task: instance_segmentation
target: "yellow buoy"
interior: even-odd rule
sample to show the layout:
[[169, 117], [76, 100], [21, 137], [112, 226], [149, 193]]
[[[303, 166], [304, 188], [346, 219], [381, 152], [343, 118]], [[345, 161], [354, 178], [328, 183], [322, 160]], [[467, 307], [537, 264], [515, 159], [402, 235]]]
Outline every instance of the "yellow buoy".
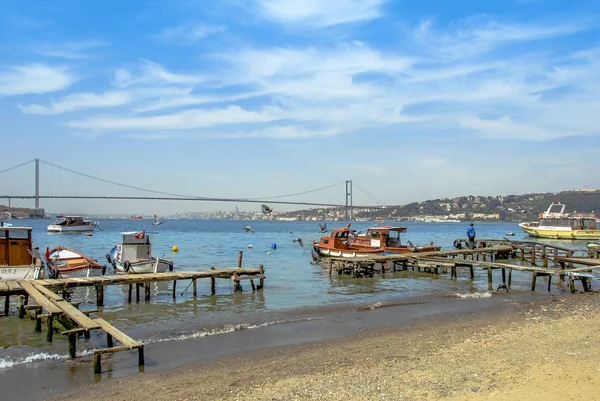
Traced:
[[179, 246], [175, 245], [173, 246], [172, 247], [172, 251], [174, 252], [178, 252], [178, 247]]

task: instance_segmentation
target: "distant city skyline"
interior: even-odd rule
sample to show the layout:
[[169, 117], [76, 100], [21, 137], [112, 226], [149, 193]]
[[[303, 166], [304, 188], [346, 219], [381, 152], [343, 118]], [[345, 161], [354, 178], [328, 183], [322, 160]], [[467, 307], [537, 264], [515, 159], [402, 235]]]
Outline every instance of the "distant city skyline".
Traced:
[[[0, 113], [3, 153], [0, 170], [37, 158], [83, 173], [132, 186], [172, 193], [225, 198], [267, 198], [340, 184], [325, 190], [286, 200], [344, 204], [345, 190], [341, 182], [351, 180], [386, 205], [470, 195], [505, 195], [600, 187], [600, 179], [593, 173], [600, 144], [600, 38], [599, 3], [591, 0], [519, 0], [476, 2], [373, 0], [250, 0], [143, 2], [82, 2], [73, 0], [27, 3], [5, 0], [0, 15]], [[207, 202], [163, 202], [43, 200], [41, 208], [68, 213], [171, 214], [223, 210], [260, 211], [260, 205]], [[144, 196], [144, 192], [121, 188], [46, 166], [42, 173], [41, 194]], [[33, 173], [31, 165], [0, 174], [0, 193], [33, 193]], [[354, 204], [378, 204], [371, 196], [354, 189]], [[34, 201], [13, 199], [13, 205], [31, 207]], [[275, 208], [288, 211], [298, 207], [281, 205]]]

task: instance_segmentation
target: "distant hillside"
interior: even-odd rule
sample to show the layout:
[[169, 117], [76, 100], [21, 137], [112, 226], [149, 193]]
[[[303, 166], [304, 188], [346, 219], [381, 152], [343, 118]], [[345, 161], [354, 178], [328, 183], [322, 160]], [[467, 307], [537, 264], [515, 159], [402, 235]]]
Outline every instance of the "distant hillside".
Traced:
[[9, 207], [5, 205], [0, 205], [0, 217], [4, 217], [4, 212], [9, 212], [12, 218], [39, 218], [44, 217], [45, 213], [44, 209], [25, 208]]
[[[535, 193], [518, 195], [498, 196], [467, 196], [414, 202], [406, 205], [387, 206], [380, 209], [354, 209], [353, 215], [356, 220], [408, 220], [426, 216], [430, 216], [462, 220], [487, 220], [516, 221], [535, 220], [540, 212], [545, 211], [553, 201], [557, 200], [566, 205], [566, 212], [600, 212], [600, 190], [581, 190], [579, 191], [568, 191], [557, 193]], [[342, 218], [344, 210], [320, 208], [302, 212], [298, 211], [282, 214], [283, 217], [294, 217], [301, 214], [306, 219], [321, 219]]]

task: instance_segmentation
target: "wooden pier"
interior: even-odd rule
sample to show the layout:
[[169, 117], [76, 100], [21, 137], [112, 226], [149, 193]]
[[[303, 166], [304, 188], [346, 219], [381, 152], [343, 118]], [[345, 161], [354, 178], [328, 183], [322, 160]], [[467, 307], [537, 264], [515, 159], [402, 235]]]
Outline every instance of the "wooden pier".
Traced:
[[[568, 278], [571, 293], [575, 292], [575, 280], [581, 281], [584, 292], [591, 291], [592, 270], [600, 268], [600, 260], [588, 257], [587, 251], [581, 251], [585, 256], [576, 256], [577, 251], [562, 247], [531, 241], [489, 240], [478, 240], [479, 247], [473, 249], [463, 248], [433, 252], [421, 252], [372, 256], [360, 258], [329, 257], [326, 261], [330, 276], [333, 272], [351, 275], [355, 277], [371, 277], [375, 274], [384, 274], [388, 271], [410, 270], [431, 273], [436, 275], [450, 273], [451, 278], [458, 278], [459, 268], [469, 268], [469, 278], [474, 280], [476, 269], [487, 271], [488, 289], [493, 291], [493, 270], [501, 269], [501, 281], [496, 290], [504, 289], [508, 292], [511, 287], [513, 270], [532, 273], [531, 290], [535, 292], [537, 277], [548, 277], [548, 291], [551, 290], [552, 277], [558, 277], [561, 283]], [[519, 259], [522, 264], [506, 263], [510, 259]], [[574, 267], [578, 264], [587, 267]]]
[[[94, 374], [101, 374], [101, 358], [103, 354], [129, 350], [138, 350], [138, 366], [144, 366], [144, 344], [131, 338], [100, 317], [92, 318], [90, 314], [97, 313], [97, 309], [89, 310], [78, 310], [79, 302], [69, 302], [65, 295], [75, 287], [96, 287], [96, 304], [101, 307], [104, 303], [104, 287], [111, 285], [129, 285], [127, 301], [132, 303], [134, 285], [135, 287], [135, 300], [139, 302], [140, 288], [144, 289], [146, 302], [150, 300], [150, 283], [173, 281], [172, 295], [176, 297], [176, 285], [178, 280], [191, 280], [193, 296], [197, 296], [197, 279], [210, 278], [210, 294], [215, 294], [215, 279], [226, 279], [231, 280], [235, 292], [242, 291], [241, 280], [249, 280], [253, 291], [262, 289], [264, 285], [264, 269], [262, 265], [257, 268], [241, 268], [243, 267], [217, 269], [213, 267], [207, 271], [185, 271], [150, 274], [129, 274], [110, 276], [37, 280], [9, 281], [0, 281], [0, 295], [5, 297], [4, 315], [9, 314], [11, 296], [17, 296], [18, 316], [23, 319], [27, 314], [35, 321], [34, 331], [42, 332], [42, 321], [47, 325], [46, 339], [52, 342], [56, 323], [63, 327], [61, 333], [68, 338], [69, 354], [73, 359], [77, 356], [76, 347], [78, 335], [83, 335], [86, 339], [90, 339], [90, 331], [103, 330], [106, 334], [106, 348], [94, 349]], [[36, 304], [29, 304], [30, 299], [34, 300]], [[115, 341], [119, 342], [121, 346], [114, 346]], [[259, 280], [257, 285], [253, 280]], [[239, 262], [241, 266], [241, 253]]]

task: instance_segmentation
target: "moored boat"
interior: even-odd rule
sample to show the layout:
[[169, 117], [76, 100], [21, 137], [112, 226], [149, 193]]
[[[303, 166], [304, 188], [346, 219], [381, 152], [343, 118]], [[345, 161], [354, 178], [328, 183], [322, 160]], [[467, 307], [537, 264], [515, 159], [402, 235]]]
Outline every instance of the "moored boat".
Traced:
[[28, 227], [5, 227], [0, 227], [0, 280], [17, 280], [36, 279], [43, 278], [42, 261], [37, 248], [33, 248], [32, 239], [32, 228]]
[[142, 220], [142, 216], [140, 215], [132, 215], [130, 219], [131, 220]]
[[48, 232], [86, 232], [93, 231], [98, 224], [90, 220], [85, 220], [80, 216], [64, 216], [60, 215], [57, 220], [48, 226]]
[[534, 237], [557, 239], [582, 240], [596, 239], [600, 238], [600, 230], [597, 230], [596, 220], [593, 213], [565, 213], [566, 206], [558, 201], [554, 201], [545, 212], [539, 214], [537, 222], [526, 222], [518, 224], [529, 236]]
[[46, 249], [46, 262], [48, 270], [48, 276], [52, 278], [90, 277], [104, 275], [106, 271], [106, 266], [101, 264], [97, 261], [75, 250], [65, 247], [59, 246], [52, 249]]
[[135, 274], [152, 273], [160, 273], [173, 270], [173, 262], [163, 258], [153, 257], [151, 248], [150, 237], [145, 231], [140, 232], [126, 232], [122, 233], [122, 242], [116, 245], [106, 256], [107, 259], [116, 270], [121, 273]]
[[405, 227], [377, 226], [366, 229], [366, 233], [362, 235], [356, 234], [351, 240], [351, 245], [367, 248], [381, 248], [388, 253], [403, 253], [422, 252], [439, 251], [442, 247], [433, 245], [433, 241], [428, 245], [414, 245], [411, 241], [407, 241], [403, 245], [400, 234], [408, 232]]
[[350, 258], [365, 257], [375, 255], [384, 255], [386, 251], [382, 248], [364, 248], [366, 247], [352, 245], [352, 241], [357, 230], [350, 229], [350, 223], [348, 226], [335, 229], [327, 236], [322, 237], [318, 243], [314, 240], [313, 245], [315, 250], [319, 255], [326, 256], [345, 257]]

